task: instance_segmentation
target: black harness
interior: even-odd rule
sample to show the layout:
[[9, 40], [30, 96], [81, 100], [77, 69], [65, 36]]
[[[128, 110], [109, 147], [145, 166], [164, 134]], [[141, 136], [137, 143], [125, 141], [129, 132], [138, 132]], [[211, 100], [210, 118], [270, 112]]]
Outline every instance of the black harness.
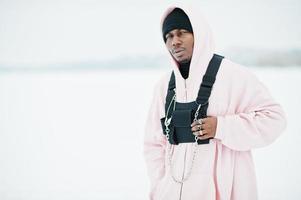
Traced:
[[[163, 130], [163, 134], [167, 137], [169, 142], [176, 145], [180, 143], [193, 143], [197, 141], [191, 130], [191, 126], [192, 122], [196, 119], [203, 118], [207, 117], [208, 102], [216, 76], [223, 58], [225, 57], [215, 54], [210, 61], [205, 74], [202, 79], [202, 83], [201, 83], [196, 101], [186, 103], [182, 103], [176, 102], [176, 97], [175, 88], [176, 88], [174, 71], [172, 73], [170, 79], [166, 98], [165, 107], [165, 117], [161, 119], [161, 123]], [[211, 138], [203, 140], [197, 139], [198, 144], [208, 144]]]

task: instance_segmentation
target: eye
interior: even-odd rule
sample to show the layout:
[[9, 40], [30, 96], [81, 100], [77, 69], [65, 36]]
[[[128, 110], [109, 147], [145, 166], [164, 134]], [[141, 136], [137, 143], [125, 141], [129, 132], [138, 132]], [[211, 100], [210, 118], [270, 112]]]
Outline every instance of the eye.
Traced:
[[170, 34], [168, 34], [164, 37], [167, 39], [171, 38], [173, 36]]
[[181, 29], [180, 33], [184, 34], [189, 32], [186, 30], [182, 30]]

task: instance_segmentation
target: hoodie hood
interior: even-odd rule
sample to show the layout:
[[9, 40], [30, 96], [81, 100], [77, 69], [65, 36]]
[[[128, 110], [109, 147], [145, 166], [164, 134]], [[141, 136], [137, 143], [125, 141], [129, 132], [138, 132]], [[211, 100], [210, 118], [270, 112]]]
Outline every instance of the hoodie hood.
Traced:
[[183, 10], [188, 16], [193, 29], [194, 41], [194, 47], [190, 65], [189, 74], [188, 78], [185, 81], [181, 74], [179, 68], [179, 64], [167, 50], [173, 66], [173, 71], [175, 72], [176, 82], [177, 91], [181, 89], [181, 93], [188, 87], [193, 87], [193, 94], [188, 95], [183, 99], [177, 96], [177, 99], [184, 102], [188, 101], [195, 100], [196, 95], [203, 76], [212, 57], [214, 52], [214, 45], [212, 33], [210, 27], [201, 13], [201, 11], [194, 7], [180, 4], [168, 7], [164, 13], [161, 19], [161, 29], [162, 31], [164, 21], [168, 14], [172, 12], [175, 8], [179, 8]]

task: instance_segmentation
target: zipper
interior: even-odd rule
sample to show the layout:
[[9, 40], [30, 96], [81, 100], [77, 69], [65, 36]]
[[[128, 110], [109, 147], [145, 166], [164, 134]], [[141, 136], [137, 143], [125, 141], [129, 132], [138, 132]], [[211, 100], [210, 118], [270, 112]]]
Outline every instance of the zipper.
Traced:
[[185, 90], [185, 102], [187, 102], [187, 90], [186, 79], [184, 80]]
[[[184, 165], [183, 170], [182, 179], [184, 179], [186, 168], [186, 160], [187, 148], [187, 144], [185, 148], [184, 161]], [[187, 90], [186, 79], [184, 80], [185, 90], [185, 103], [187, 103]], [[185, 183], [181, 183], [181, 185], [179, 199], [180, 200], [182, 199], [182, 195], [183, 185]]]
[[[182, 180], [184, 179], [186, 168], [186, 160], [187, 148], [187, 144], [185, 148], [184, 161], [184, 165], [183, 169]], [[180, 193], [179, 200], [183, 199], [182, 198], [182, 194], [183, 186], [184, 183], [181, 183]]]

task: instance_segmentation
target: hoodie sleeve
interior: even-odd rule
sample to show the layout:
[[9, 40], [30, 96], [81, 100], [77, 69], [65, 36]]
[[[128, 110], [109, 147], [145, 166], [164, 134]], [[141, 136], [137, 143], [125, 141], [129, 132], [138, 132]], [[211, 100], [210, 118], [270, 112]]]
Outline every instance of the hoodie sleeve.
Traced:
[[[243, 151], [251, 150], [253, 148], [263, 147], [271, 143], [279, 136], [286, 126], [286, 120], [281, 106], [273, 100], [266, 87], [250, 72], [246, 73], [242, 73], [242, 77], [236, 75], [234, 83], [232, 83], [232, 88], [230, 94], [231, 104], [234, 104], [235, 108], [234, 114], [226, 115], [217, 117], [217, 126], [215, 138], [220, 140], [222, 144], [234, 150]], [[236, 87], [233, 87], [235, 83]]]
[[160, 120], [162, 111], [165, 112], [161, 109], [164, 109], [164, 101], [162, 101], [162, 95], [160, 95], [160, 91], [159, 87], [155, 87], [155, 91], [154, 92], [152, 101], [149, 110], [145, 127], [144, 146], [144, 156], [146, 163], [148, 174], [150, 178], [151, 184], [151, 189], [150, 194], [151, 200], [155, 191], [158, 181], [164, 176], [165, 170], [165, 154], [166, 140], [163, 134]]

